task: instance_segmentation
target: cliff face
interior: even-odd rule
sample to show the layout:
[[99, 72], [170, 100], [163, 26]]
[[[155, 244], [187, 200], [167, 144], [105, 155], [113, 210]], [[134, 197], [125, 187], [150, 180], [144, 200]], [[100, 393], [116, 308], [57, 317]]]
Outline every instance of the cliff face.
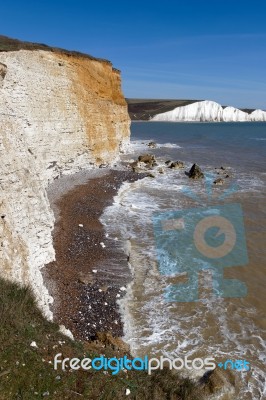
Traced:
[[44, 312], [48, 318], [52, 317], [48, 305], [52, 300], [44, 287], [40, 270], [42, 266], [54, 259], [54, 252], [51, 233], [54, 225], [54, 217], [50, 207], [46, 192], [48, 183], [62, 174], [71, 174], [82, 168], [88, 168], [101, 163], [113, 163], [118, 156], [119, 151], [129, 139], [129, 120], [126, 103], [121, 92], [119, 71], [113, 69], [111, 63], [78, 55], [40, 50], [22, 50], [18, 51], [0, 52], [0, 158], [1, 162], [0, 185], [0, 255], [1, 265], [0, 274], [9, 279], [31, 285]]
[[266, 112], [261, 110], [256, 110], [249, 114], [249, 113], [243, 111], [233, 107], [223, 107], [219, 104], [215, 102], [206, 100], [206, 101], [195, 102], [192, 104], [187, 105], [178, 107], [170, 111], [162, 113], [157, 114], [150, 119], [153, 121], [167, 121], [174, 122], [189, 121], [212, 122], [236, 122], [259, 121], [266, 121]]

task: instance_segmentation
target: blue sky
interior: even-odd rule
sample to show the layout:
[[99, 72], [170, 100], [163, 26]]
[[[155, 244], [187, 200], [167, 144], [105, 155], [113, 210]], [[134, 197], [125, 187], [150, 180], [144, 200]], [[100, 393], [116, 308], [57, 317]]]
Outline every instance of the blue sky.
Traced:
[[231, 0], [149, 1], [98, 1], [72, 0], [22, 1], [2, 2], [0, 33], [12, 37], [82, 51], [93, 55], [111, 60], [115, 67], [122, 71], [123, 90], [126, 97], [151, 98], [201, 99], [211, 99], [226, 105], [266, 109], [266, 0], [241, 1]]

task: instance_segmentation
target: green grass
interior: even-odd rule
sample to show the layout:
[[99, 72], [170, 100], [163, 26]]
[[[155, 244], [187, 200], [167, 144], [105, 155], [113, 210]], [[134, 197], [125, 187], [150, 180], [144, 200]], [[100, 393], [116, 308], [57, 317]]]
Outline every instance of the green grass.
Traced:
[[[148, 399], [157, 400], [168, 399], [201, 400], [201, 396], [198, 388], [189, 379], [182, 379], [166, 370], [153, 372], [150, 376], [145, 371], [137, 371], [119, 372], [116, 376], [109, 373], [104, 374], [103, 371], [70, 371], [54, 370], [53, 365], [54, 356], [58, 353], [62, 353], [64, 357], [76, 357], [81, 358], [85, 356], [92, 358], [104, 352], [107, 357], [118, 356], [118, 352], [109, 347], [103, 348], [102, 343], [83, 343], [71, 340], [59, 333], [57, 324], [47, 321], [36, 306], [32, 293], [28, 288], [23, 288], [13, 283], [0, 279], [0, 316], [1, 320], [0, 331], [0, 400], [29, 400], [46, 398], [60, 400], [86, 399], [109, 400], [130, 399], [143, 400]], [[34, 348], [29, 345], [34, 340], [38, 347]], [[124, 396], [127, 388], [131, 391], [130, 395]]]
[[55, 47], [40, 43], [26, 42], [0, 35], [0, 52], [16, 51], [23, 50], [37, 50], [50, 51], [64, 54], [68, 55], [81, 57], [108, 63], [111, 64], [111, 62], [107, 60], [94, 57], [88, 54], [82, 53], [75, 51], [67, 50]]

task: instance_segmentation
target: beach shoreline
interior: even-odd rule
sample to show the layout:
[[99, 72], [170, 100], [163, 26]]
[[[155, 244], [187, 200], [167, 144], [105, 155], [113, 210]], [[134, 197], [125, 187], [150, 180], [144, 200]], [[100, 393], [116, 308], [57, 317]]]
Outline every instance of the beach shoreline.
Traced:
[[[104, 209], [113, 203], [113, 198], [124, 181], [134, 182], [142, 176], [130, 171], [101, 169], [96, 171], [87, 171], [78, 176], [75, 184], [75, 175], [61, 178], [66, 182], [60, 180], [52, 184], [48, 191], [48, 196], [55, 215], [55, 228], [53, 234], [53, 239], [55, 251], [55, 260], [44, 267], [42, 271], [46, 286], [54, 300], [51, 310], [53, 313], [55, 322], [62, 324], [71, 331], [76, 340], [90, 340], [95, 338], [98, 332], [109, 332], [115, 337], [123, 337], [123, 325], [117, 301], [124, 296], [126, 286], [132, 278], [128, 264], [127, 256], [123, 250], [121, 240], [108, 238], [102, 224], [99, 219]], [[124, 272], [120, 277], [116, 272], [117, 263]], [[112, 273], [106, 273], [109, 267]]]

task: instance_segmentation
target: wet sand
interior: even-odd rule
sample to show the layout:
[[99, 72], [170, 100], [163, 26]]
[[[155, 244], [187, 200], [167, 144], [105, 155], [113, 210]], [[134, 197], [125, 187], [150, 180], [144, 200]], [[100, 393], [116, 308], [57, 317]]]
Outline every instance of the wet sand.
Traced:
[[[103, 226], [99, 220], [104, 208], [111, 204], [118, 189], [124, 181], [133, 182], [142, 176], [133, 172], [111, 170], [99, 177], [89, 179], [87, 183], [79, 185], [64, 193], [53, 205], [53, 200], [51, 203], [57, 216], [53, 236], [56, 257], [56, 261], [50, 263], [44, 267], [43, 272], [45, 283], [54, 299], [54, 303], [51, 308], [54, 315], [54, 320], [70, 329], [76, 339], [87, 340], [95, 338], [96, 333], [109, 331], [114, 336], [123, 336], [123, 327], [121, 322], [117, 300], [125, 294], [123, 288], [132, 278], [128, 267], [127, 256], [124, 252], [119, 241], [112, 238], [107, 238]], [[115, 272], [117, 264], [124, 271], [120, 275]], [[113, 274], [106, 273], [109, 268], [113, 270]]]

